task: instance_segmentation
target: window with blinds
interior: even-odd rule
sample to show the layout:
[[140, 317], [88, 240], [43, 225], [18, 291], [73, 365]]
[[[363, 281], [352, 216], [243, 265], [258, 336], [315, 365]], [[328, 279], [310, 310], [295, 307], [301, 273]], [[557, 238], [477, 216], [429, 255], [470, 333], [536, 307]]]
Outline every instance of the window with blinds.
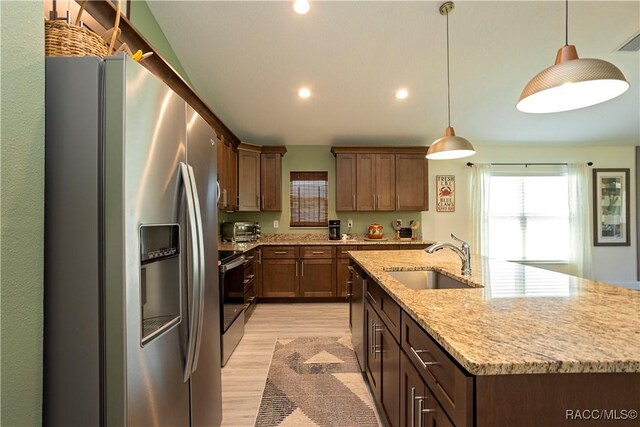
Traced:
[[328, 224], [328, 172], [306, 172], [290, 172], [290, 226], [295, 227], [326, 227]]
[[569, 259], [570, 243], [569, 210], [568, 179], [566, 174], [552, 176], [490, 176], [488, 234], [489, 256], [514, 261], [532, 261], [565, 262]]

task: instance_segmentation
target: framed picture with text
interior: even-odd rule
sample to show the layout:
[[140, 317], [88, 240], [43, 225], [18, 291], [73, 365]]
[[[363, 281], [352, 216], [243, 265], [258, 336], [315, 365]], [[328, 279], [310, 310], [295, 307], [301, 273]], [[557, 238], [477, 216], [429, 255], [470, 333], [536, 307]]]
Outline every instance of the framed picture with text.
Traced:
[[455, 212], [455, 175], [436, 175], [436, 212]]
[[630, 183], [630, 169], [593, 169], [593, 198], [594, 210], [593, 214], [594, 228], [594, 246], [630, 246], [630, 197], [629, 193]]

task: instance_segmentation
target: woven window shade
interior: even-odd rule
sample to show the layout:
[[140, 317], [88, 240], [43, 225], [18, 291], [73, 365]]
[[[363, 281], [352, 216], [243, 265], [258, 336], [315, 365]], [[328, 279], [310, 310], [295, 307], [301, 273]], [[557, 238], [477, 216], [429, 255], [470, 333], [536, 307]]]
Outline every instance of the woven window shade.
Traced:
[[328, 172], [290, 172], [290, 226], [295, 227], [326, 227], [328, 223]]

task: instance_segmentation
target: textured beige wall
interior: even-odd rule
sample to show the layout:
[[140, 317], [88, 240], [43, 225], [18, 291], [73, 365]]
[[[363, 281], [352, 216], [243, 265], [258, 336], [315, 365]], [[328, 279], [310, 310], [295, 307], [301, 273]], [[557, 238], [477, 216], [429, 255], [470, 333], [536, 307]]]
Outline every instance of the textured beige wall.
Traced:
[[0, 154], [1, 170], [0, 174], [1, 198], [0, 215], [1, 229], [0, 244], [1, 308], [1, 426], [35, 426], [41, 424], [42, 411], [43, 265], [44, 145], [44, 60], [43, 3], [35, 1], [2, 1], [0, 3], [0, 127], [1, 139]]

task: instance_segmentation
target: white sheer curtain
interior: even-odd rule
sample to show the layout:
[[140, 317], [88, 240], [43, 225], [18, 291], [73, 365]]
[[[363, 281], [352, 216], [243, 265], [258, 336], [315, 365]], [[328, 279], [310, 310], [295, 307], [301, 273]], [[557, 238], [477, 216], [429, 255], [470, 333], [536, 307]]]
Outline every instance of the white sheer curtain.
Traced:
[[473, 168], [471, 184], [471, 209], [472, 251], [485, 256], [489, 255], [488, 241], [489, 233], [489, 215], [490, 173], [490, 164], [475, 164]]
[[592, 235], [592, 227], [590, 211], [588, 179], [588, 174], [589, 170], [586, 164], [567, 164], [569, 195], [570, 235], [570, 244], [569, 273], [578, 276], [588, 278], [592, 277], [591, 265], [592, 261], [591, 253]]

